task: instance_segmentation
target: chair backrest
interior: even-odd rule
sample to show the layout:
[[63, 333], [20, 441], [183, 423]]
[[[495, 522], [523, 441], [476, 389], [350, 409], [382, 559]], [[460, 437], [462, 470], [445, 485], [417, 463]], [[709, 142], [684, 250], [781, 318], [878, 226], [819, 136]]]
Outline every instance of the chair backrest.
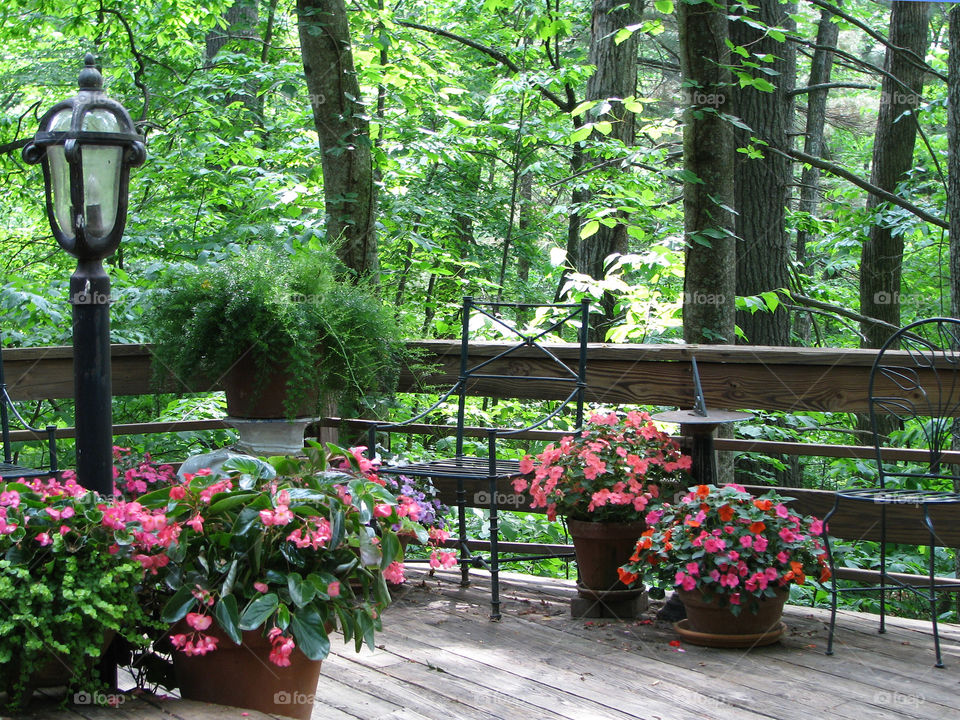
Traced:
[[[872, 431], [874, 436], [880, 487], [886, 487], [891, 479], [906, 489], [954, 490], [953, 481], [960, 476], [960, 465], [944, 462], [944, 453], [951, 450], [960, 431], [960, 319], [937, 317], [911, 323], [894, 333], [880, 349], [870, 374], [868, 393]], [[913, 438], [910, 443], [912, 447], [927, 450], [924, 462], [896, 463], [882, 462], [879, 448], [887, 444], [884, 431], [891, 423], [890, 418]]]
[[[467, 296], [463, 300], [460, 370], [455, 392], [458, 397], [456, 455], [463, 455], [463, 430], [465, 422], [466, 398], [474, 384], [480, 382], [496, 382], [511, 395], [524, 397], [529, 395], [518, 389], [524, 385], [538, 385], [540, 393], [529, 393], [530, 398], [540, 394], [545, 386], [555, 385], [561, 388], [555, 395], [563, 400], [548, 413], [522, 428], [497, 429], [497, 436], [507, 436], [542, 426], [572, 405], [575, 416], [575, 429], [582, 427], [586, 374], [587, 342], [589, 319], [589, 301], [574, 303], [535, 304], [483, 301]], [[502, 333], [497, 342], [506, 344], [495, 353], [471, 361], [471, 340], [476, 338], [471, 328], [479, 318]], [[562, 336], [565, 328], [575, 328], [578, 351], [575, 358], [560, 358], [549, 346], [549, 340]], [[522, 364], [522, 356], [531, 354], [539, 360], [546, 358], [556, 373], [534, 375], [510, 371], [510, 363]], [[504, 316], [510, 309], [522, 314], [532, 313], [541, 324], [524, 328]]]

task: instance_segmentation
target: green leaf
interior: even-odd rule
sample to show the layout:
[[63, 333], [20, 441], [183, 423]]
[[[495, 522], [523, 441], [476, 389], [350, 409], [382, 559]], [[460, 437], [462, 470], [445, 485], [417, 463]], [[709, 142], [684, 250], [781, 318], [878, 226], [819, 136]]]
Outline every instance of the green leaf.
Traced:
[[161, 619], [167, 623], [172, 624], [184, 618], [197, 601], [192, 594], [192, 588], [187, 586], [181, 586], [165, 605], [161, 614]]
[[318, 612], [311, 608], [303, 608], [296, 611], [290, 618], [290, 628], [296, 640], [297, 645], [304, 654], [312, 660], [322, 660], [328, 656], [330, 649], [330, 642], [323, 620]]
[[243, 630], [251, 630], [260, 627], [265, 621], [278, 608], [279, 600], [277, 593], [267, 593], [253, 599], [247, 606], [239, 620], [239, 627]]
[[673, 0], [655, 0], [654, 5], [656, 10], [664, 14], [672, 14], [674, 10], [674, 5]]
[[226, 595], [219, 600], [214, 607], [214, 616], [220, 627], [230, 638], [235, 644], [240, 645], [242, 641], [239, 625], [240, 621], [236, 599], [233, 595]]
[[767, 291], [760, 294], [767, 306], [770, 312], [775, 312], [780, 303], [779, 295], [774, 291]]
[[600, 225], [599, 221], [591, 220], [582, 227], [580, 231], [580, 238], [585, 239], [590, 237], [596, 233], [599, 229]]
[[383, 533], [381, 540], [381, 546], [382, 556], [380, 565], [383, 570], [395, 560], [401, 561], [403, 557], [402, 551], [402, 547], [395, 532], [388, 530]]
[[578, 142], [586, 139], [591, 133], [593, 129], [592, 124], [587, 124], [576, 130], [570, 135], [570, 142]]
[[291, 599], [298, 608], [302, 608], [312, 600], [316, 596], [317, 589], [313, 584], [306, 581], [299, 573], [291, 572], [287, 578], [287, 584]]
[[220, 500], [211, 504], [208, 510], [204, 514], [207, 516], [222, 512], [243, 504], [249, 500], [259, 497], [259, 493], [252, 492], [248, 493], [236, 493], [227, 495], [224, 499]]

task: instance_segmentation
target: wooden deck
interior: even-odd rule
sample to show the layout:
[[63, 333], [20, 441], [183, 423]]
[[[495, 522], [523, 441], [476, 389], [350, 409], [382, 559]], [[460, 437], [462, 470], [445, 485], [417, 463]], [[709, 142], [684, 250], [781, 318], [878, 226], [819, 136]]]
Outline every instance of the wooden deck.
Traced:
[[[787, 606], [788, 634], [777, 645], [749, 650], [723, 650], [669, 645], [676, 637], [670, 626], [648, 619], [621, 621], [571, 619], [568, 600], [576, 593], [571, 582], [507, 574], [503, 581], [503, 622], [490, 623], [487, 579], [477, 572], [472, 588], [460, 589], [455, 573], [445, 572], [429, 577], [417, 565], [409, 569], [407, 587], [386, 613], [377, 651], [354, 654], [350, 648], [334, 644], [334, 653], [324, 663], [313, 719], [331, 720], [462, 720], [627, 720], [741, 720], [819, 718], [859, 720], [918, 718], [933, 720], [959, 717], [960, 625], [941, 627], [946, 669], [935, 669], [928, 622], [893, 619], [886, 635], [878, 635], [875, 616], [843, 612], [838, 620], [836, 655], [825, 657], [827, 611]], [[223, 720], [237, 718], [267, 720], [263, 714], [169, 699], [145, 698], [125, 701], [119, 709], [77, 707], [60, 710], [40, 704], [24, 717], [39, 720]]]

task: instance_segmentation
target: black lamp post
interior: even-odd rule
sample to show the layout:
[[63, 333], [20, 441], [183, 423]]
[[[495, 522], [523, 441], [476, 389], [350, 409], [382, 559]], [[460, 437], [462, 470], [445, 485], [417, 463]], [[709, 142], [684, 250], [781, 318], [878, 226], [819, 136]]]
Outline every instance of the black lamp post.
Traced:
[[56, 242], [79, 261], [70, 281], [70, 301], [73, 307], [74, 382], [77, 470], [78, 482], [90, 489], [109, 494], [112, 489], [112, 428], [110, 346], [110, 282], [101, 261], [115, 252], [120, 242], [126, 220], [129, 170], [145, 160], [144, 138], [136, 131], [128, 111], [118, 102], [107, 97], [102, 90], [102, 77], [91, 54], [85, 55], [85, 68], [79, 73], [79, 94], [55, 105], [41, 118], [37, 134], [22, 152], [26, 163], [43, 163], [47, 214]]

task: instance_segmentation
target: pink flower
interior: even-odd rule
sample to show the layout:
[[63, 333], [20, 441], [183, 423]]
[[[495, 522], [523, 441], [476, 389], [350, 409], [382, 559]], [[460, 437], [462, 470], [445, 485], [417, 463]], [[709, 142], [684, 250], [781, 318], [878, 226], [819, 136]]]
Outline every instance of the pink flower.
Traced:
[[212, 623], [212, 617], [208, 615], [197, 613], [188, 613], [186, 616], [186, 621], [193, 629], [201, 632], [209, 628]]
[[271, 662], [280, 667], [286, 667], [290, 666], [291, 662], [289, 658], [295, 648], [295, 643], [292, 637], [286, 636], [278, 636], [273, 642], [273, 647], [268, 658]]
[[753, 547], [757, 552], [761, 553], [765, 552], [768, 546], [768, 541], [766, 537], [759, 535], [755, 535], [753, 541]]
[[781, 539], [785, 542], [792, 542], [799, 538], [791, 529], [786, 527], [781, 529], [778, 533]]
[[815, 536], [820, 536], [823, 532], [823, 522], [819, 519], [813, 518], [810, 523], [810, 533]]
[[709, 536], [703, 541], [704, 550], [709, 553], [720, 553], [726, 546], [725, 541]]
[[203, 527], [204, 519], [198, 512], [194, 517], [184, 523], [190, 526], [195, 532], [199, 533], [203, 533]]
[[685, 567], [688, 574], [694, 576], [698, 576], [700, 571], [699, 572], [699, 567], [698, 563], [694, 562], [688, 562]]
[[786, 519], [789, 515], [789, 512], [787, 508], [784, 504], [780, 503], [775, 508], [775, 512], [778, 517]]
[[430, 561], [430, 567], [437, 569], [441, 568], [445, 569], [449, 569], [457, 564], [456, 553], [451, 551], [447, 552], [434, 550], [431, 554]]
[[182, 485], [177, 485], [170, 488], [169, 494], [170, 500], [181, 500], [185, 498], [187, 494], [186, 488]]
[[45, 532], [40, 532], [42, 533], [37, 534], [35, 538], [41, 546], [48, 546], [52, 544], [52, 540], [49, 534]]
[[383, 572], [383, 575], [387, 582], [397, 585], [402, 584], [405, 580], [403, 564], [394, 560]]
[[265, 593], [268, 591], [268, 587], [265, 583], [257, 581], [253, 583], [254, 589], [261, 593]]
[[777, 559], [780, 564], [785, 564], [788, 562], [789, 558], [788, 554], [784, 551], [780, 551], [777, 555]]
[[749, 535], [744, 536], [740, 537], [739, 541], [742, 547], [746, 548], [750, 548], [753, 543], [753, 536]]
[[[534, 470], [534, 465], [533, 460], [528, 454], [520, 460], [519, 467], [519, 471], [523, 474], [531, 474]], [[517, 480], [524, 480], [521, 478], [517, 478]], [[525, 488], [525, 484], [524, 487], [520, 491]]]
[[374, 508], [374, 517], [382, 518], [385, 517], [390, 517], [393, 513], [393, 507], [387, 504], [376, 504]]
[[7, 506], [15, 508], [19, 506], [20, 498], [19, 492], [12, 490], [0, 492], [0, 506]]
[[327, 589], [327, 595], [332, 598], [340, 596], [341, 589], [339, 581], [333, 581], [328, 584]]

